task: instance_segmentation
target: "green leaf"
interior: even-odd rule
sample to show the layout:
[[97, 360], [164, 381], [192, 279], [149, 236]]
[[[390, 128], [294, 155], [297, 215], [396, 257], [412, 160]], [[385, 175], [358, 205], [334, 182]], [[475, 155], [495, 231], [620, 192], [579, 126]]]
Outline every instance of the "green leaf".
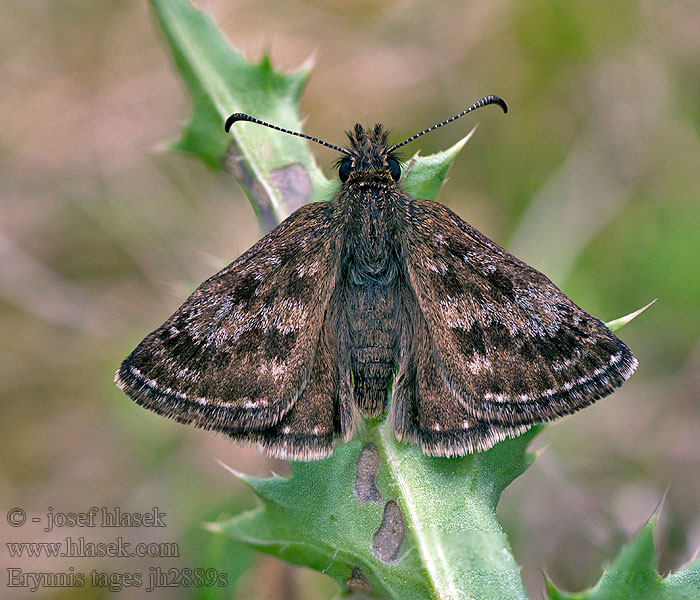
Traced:
[[622, 549], [610, 568], [605, 571], [600, 580], [593, 588], [580, 593], [571, 594], [559, 591], [550, 580], [546, 581], [549, 597], [554, 600], [697, 600], [700, 596], [700, 560], [694, 560], [678, 572], [662, 578], [658, 572], [657, 561], [653, 541], [653, 534], [659, 518], [655, 515], [644, 525], [632, 541]]
[[[171, 148], [192, 154], [214, 168], [226, 168], [232, 172], [247, 194], [264, 229], [268, 231], [304, 202], [330, 200], [338, 188], [337, 180], [328, 180], [319, 169], [307, 141], [251, 123], [235, 123], [228, 135], [224, 130], [225, 119], [234, 112], [244, 112], [284, 128], [301, 131], [298, 103], [309, 72], [308, 64], [291, 73], [281, 73], [273, 69], [267, 56], [256, 62], [245, 59], [240, 52], [232, 48], [209, 18], [185, 0], [150, 0], [153, 9], [171, 52], [174, 63], [185, 84], [192, 103], [192, 112], [179, 140]], [[435, 198], [450, 165], [469, 136], [450, 148], [433, 156], [417, 157], [404, 181], [409, 194], [428, 199]]]
[[[530, 465], [535, 456], [525, 448], [540, 428], [534, 428], [518, 438], [501, 442], [489, 451], [461, 458], [437, 458], [425, 456], [417, 446], [397, 443], [388, 421], [379, 425], [369, 424], [364, 433], [348, 443], [337, 446], [331, 458], [316, 462], [292, 463], [292, 477], [257, 478], [239, 474], [261, 500], [260, 507], [217, 526], [235, 539], [293, 564], [309, 567], [332, 576], [344, 589], [347, 580], [364, 580], [380, 596], [404, 600], [475, 598], [523, 599], [527, 597], [506, 537], [496, 518], [496, 506], [502, 490]], [[364, 490], [376, 486], [376, 497], [356, 493], [356, 480], [365, 481]], [[363, 451], [376, 454], [379, 463], [359, 459]], [[378, 465], [373, 478], [372, 464]], [[406, 536], [400, 543], [402, 530]]]
[[613, 332], [619, 329], [625, 325], [638, 316], [656, 302], [656, 298], [643, 307], [629, 314], [614, 320], [607, 322], [606, 325]]
[[[224, 130], [226, 117], [235, 112], [244, 112], [282, 127], [300, 130], [301, 124], [298, 113], [299, 98], [309, 73], [308, 65], [292, 73], [283, 74], [273, 70], [267, 55], [257, 62], [249, 61], [231, 47], [208, 17], [185, 0], [151, 0], [152, 7], [172, 54], [175, 65], [187, 88], [192, 102], [192, 113], [179, 141], [172, 148], [193, 154], [213, 168], [226, 166], [244, 168], [238, 175], [256, 208], [267, 210], [277, 223], [288, 215], [290, 205], [321, 199], [333, 187], [317, 166], [304, 141], [254, 124], [238, 122], [228, 135]], [[293, 201], [289, 202], [282, 193], [292, 189]]]
[[426, 157], [414, 156], [409, 163], [406, 175], [402, 185], [410, 197], [432, 200], [436, 198], [440, 189], [446, 178], [449, 168], [460, 151], [476, 130], [476, 125], [468, 134], [448, 149]]

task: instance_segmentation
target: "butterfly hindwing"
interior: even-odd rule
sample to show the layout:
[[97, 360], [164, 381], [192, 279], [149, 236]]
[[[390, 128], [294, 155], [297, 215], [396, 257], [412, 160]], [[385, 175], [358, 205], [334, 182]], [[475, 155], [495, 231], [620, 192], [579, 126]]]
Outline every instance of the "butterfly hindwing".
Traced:
[[339, 408], [336, 399], [338, 395], [338, 371], [336, 351], [333, 343], [329, 343], [329, 335], [325, 327], [320, 336], [311, 373], [304, 389], [291, 407], [278, 423], [259, 431], [250, 431], [244, 428], [239, 431], [227, 431], [228, 435], [237, 441], [245, 443], [256, 443], [268, 455], [283, 459], [302, 460], [320, 459], [329, 456], [332, 452], [336, 434], [339, 429]]
[[394, 382], [391, 411], [392, 423], [398, 439], [420, 445], [425, 454], [433, 456], [459, 456], [487, 449], [507, 437], [515, 437], [528, 429], [527, 425], [509, 426], [494, 424], [476, 417], [462, 405], [450, 390], [440, 374], [431, 351], [428, 327], [417, 306], [412, 306], [413, 324], [409, 350], [405, 354]]
[[[462, 220], [445, 206], [433, 201], [407, 199], [402, 222], [401, 240], [408, 279], [427, 326], [431, 356], [445, 386], [472, 418], [508, 428], [540, 422], [574, 412], [610, 392], [631, 375], [637, 364], [629, 349], [600, 321], [579, 308], [542, 274], [511, 255]], [[424, 376], [431, 380], [430, 370]]]
[[305, 389], [312, 369], [326, 309], [336, 280], [335, 235], [329, 203], [313, 203], [302, 207], [235, 261], [202, 284], [164, 324], [147, 336], [123, 362], [115, 378], [121, 388], [138, 403], [181, 422], [226, 432], [262, 430], [278, 423]]

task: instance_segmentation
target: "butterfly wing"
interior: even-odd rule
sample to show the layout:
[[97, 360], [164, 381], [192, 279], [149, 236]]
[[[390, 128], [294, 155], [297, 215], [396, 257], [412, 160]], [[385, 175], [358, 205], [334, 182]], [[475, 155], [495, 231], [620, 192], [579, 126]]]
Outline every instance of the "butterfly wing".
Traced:
[[336, 280], [335, 238], [331, 206], [327, 203], [312, 203], [302, 207], [230, 265], [203, 283], [165, 323], [146, 337], [123, 362], [116, 376], [117, 384], [137, 403], [180, 422], [231, 433], [232, 437], [244, 437], [244, 432], [264, 430], [278, 423], [304, 391], [312, 371], [325, 312]]
[[[638, 364], [629, 349], [600, 321], [579, 308], [545, 276], [508, 253], [462, 220], [445, 206], [436, 202], [406, 199], [401, 241], [409, 282], [415, 295], [419, 312], [427, 327], [429, 353], [444, 385], [440, 393], [451, 394], [471, 419], [498, 426], [497, 434], [509, 435], [507, 430], [569, 414], [608, 394], [630, 376]], [[429, 366], [423, 369], [423, 397], [417, 400], [426, 415], [430, 413], [430, 405], [438, 405], [435, 375]]]
[[257, 444], [262, 451], [271, 456], [283, 459], [308, 460], [324, 458], [331, 454], [336, 435], [340, 429], [337, 399], [339, 379], [335, 344], [329, 342], [329, 336], [325, 326], [320, 337], [311, 373], [307, 384], [299, 396], [279, 422], [263, 429], [254, 431], [244, 429], [227, 431], [228, 435], [240, 442]]
[[427, 325], [419, 311], [414, 310], [410, 351], [405, 355], [411, 358], [402, 363], [394, 381], [391, 409], [392, 426], [399, 440], [420, 444], [424, 453], [433, 456], [459, 456], [487, 449], [507, 437], [514, 437], [529, 429], [527, 425], [508, 426], [496, 424], [477, 418], [459, 402], [445, 383], [434, 360]]

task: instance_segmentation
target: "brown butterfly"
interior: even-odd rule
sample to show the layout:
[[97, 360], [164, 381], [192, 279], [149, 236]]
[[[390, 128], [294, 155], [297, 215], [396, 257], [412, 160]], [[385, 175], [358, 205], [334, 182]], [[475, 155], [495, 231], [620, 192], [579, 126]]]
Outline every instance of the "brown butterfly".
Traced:
[[400, 186], [401, 169], [397, 148], [484, 105], [495, 104], [508, 111], [503, 99], [489, 95], [459, 114], [390, 147], [381, 124], [367, 130], [358, 124], [350, 133], [347, 149], [237, 113], [226, 121], [227, 132], [235, 121], [249, 121], [318, 142], [342, 153], [338, 163], [341, 188], [330, 202], [307, 203], [227, 267], [203, 283], [166, 322], [146, 337], [122, 364], [115, 378], [120, 388], [141, 405], [183, 423], [220, 431], [241, 442], [257, 443], [269, 456], [304, 460], [330, 456], [336, 437], [349, 441], [362, 417], [376, 418], [386, 411], [398, 439], [420, 444], [425, 454], [443, 456], [465, 455], [522, 433], [531, 425], [575, 412], [609, 393], [630, 376], [638, 364], [628, 348], [601, 321], [583, 311], [542, 274], [508, 253], [438, 202], [411, 198]]

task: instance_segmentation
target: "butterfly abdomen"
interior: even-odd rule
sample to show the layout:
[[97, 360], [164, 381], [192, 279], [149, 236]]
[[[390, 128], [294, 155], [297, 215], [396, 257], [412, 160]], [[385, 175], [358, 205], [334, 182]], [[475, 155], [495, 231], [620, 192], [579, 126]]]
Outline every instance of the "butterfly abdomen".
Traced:
[[353, 395], [356, 404], [364, 416], [377, 417], [386, 407], [387, 392], [395, 364], [395, 321], [396, 308], [394, 299], [383, 286], [371, 285], [363, 288], [352, 286], [348, 314], [350, 337], [350, 353], [354, 385]]

